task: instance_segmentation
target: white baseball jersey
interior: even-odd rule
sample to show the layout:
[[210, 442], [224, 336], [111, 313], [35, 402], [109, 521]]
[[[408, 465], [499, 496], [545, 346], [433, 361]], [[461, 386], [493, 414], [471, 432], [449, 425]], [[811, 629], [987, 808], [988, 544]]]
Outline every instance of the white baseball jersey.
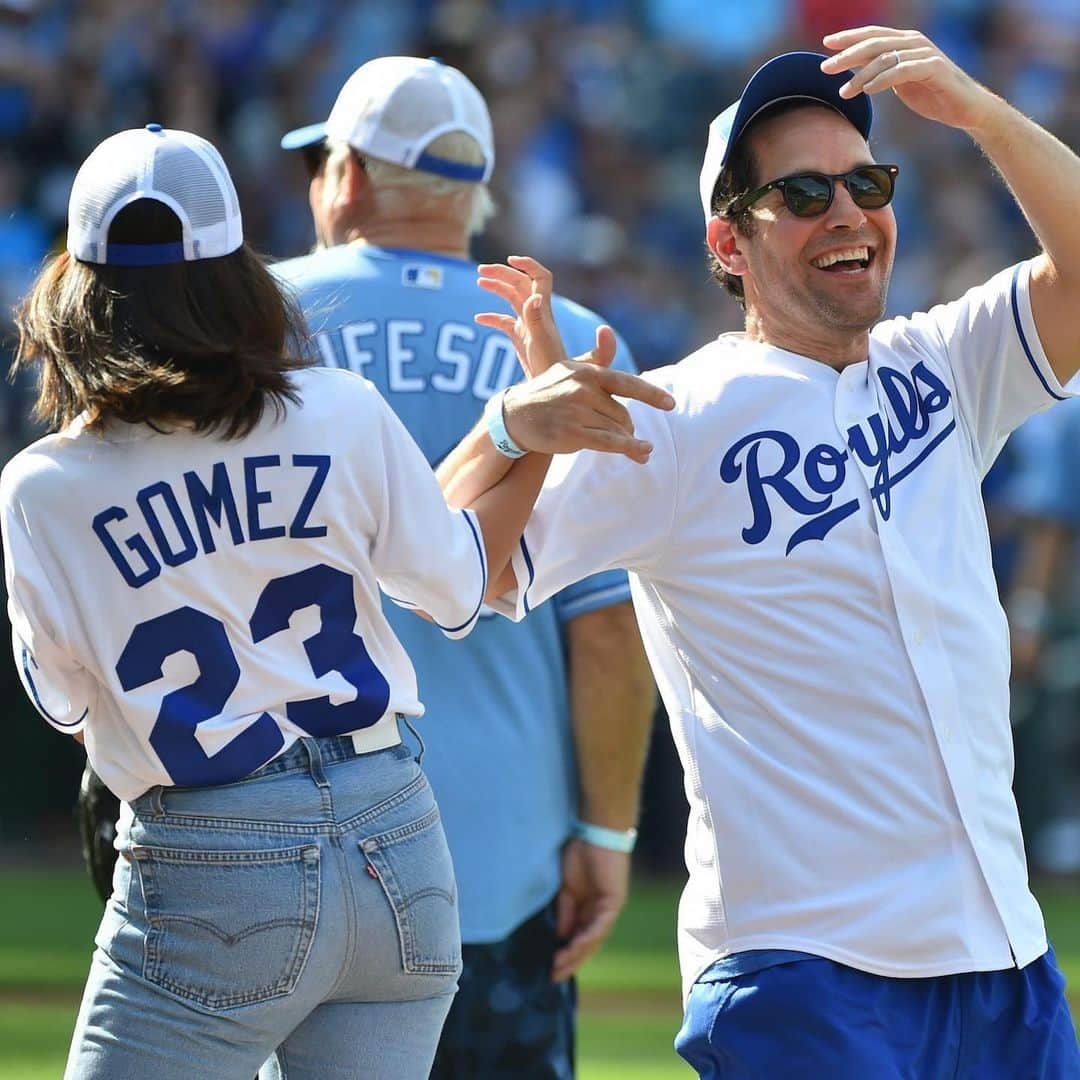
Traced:
[[638, 434], [656, 447], [647, 466], [591, 452], [556, 460], [514, 562], [519, 589], [498, 606], [516, 617], [571, 580], [607, 567], [628, 567], [642, 633], [683, 761], [690, 811], [685, 853], [690, 875], [679, 912], [680, 957], [686, 988], [716, 958], [754, 948], [804, 951], [886, 976], [930, 976], [1027, 964], [1047, 948], [1041, 913], [1029, 891], [1020, 827], [1010, 786], [1013, 766], [1008, 697], [1009, 653], [1005, 619], [997, 598], [979, 482], [1014, 426], [1064, 395], [1040, 347], [1028, 301], [1029, 264], [1021, 264], [946, 306], [874, 327], [867, 361], [837, 371], [815, 360], [734, 335], [723, 336], [675, 366], [648, 374], [677, 398], [674, 413], [631, 405]]
[[0, 479], [5, 560], [15, 660], [27, 691], [44, 717], [61, 732], [84, 732], [89, 760], [110, 789], [129, 802], [153, 785], [200, 785], [238, 780], [280, 753], [302, 735], [353, 734], [358, 750], [378, 749], [399, 742], [395, 713], [422, 714], [413, 668], [381, 612], [379, 586], [401, 603], [421, 607], [452, 637], [468, 633], [479, 611], [487, 578], [480, 528], [470, 513], [448, 510], [429, 466], [395, 415], [367, 380], [345, 371], [305, 370], [291, 376], [303, 401], [278, 418], [271, 407], [251, 434], [236, 441], [115, 422], [103, 438], [87, 433], [80, 422], [25, 449], [7, 464]]

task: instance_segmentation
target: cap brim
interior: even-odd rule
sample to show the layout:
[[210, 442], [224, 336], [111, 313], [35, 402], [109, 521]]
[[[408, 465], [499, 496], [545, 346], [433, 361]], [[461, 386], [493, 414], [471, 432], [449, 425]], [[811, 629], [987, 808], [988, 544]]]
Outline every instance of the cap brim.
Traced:
[[309, 125], [295, 129], [285, 134], [280, 141], [281, 148], [285, 150], [298, 150], [318, 143], [326, 139], [326, 124], [323, 122]]
[[732, 149], [744, 129], [755, 116], [768, 106], [787, 99], [808, 99], [818, 101], [835, 109], [847, 118], [864, 137], [868, 137], [872, 121], [872, 108], [869, 96], [861, 93], [850, 99], [840, 97], [839, 90], [854, 74], [849, 71], [836, 75], [825, 74], [819, 67], [826, 55], [809, 52], [791, 52], [774, 58], [762, 65], [749, 80], [739, 101], [720, 167], [724, 167]]

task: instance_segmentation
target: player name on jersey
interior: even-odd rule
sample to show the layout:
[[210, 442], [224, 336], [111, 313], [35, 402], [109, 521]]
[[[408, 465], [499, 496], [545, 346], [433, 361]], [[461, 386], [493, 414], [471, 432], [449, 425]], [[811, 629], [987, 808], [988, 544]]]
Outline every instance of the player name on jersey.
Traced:
[[[311, 516], [332, 464], [330, 455], [294, 453], [284, 465], [279, 454], [242, 457], [239, 477], [231, 475], [223, 460], [214, 464], [208, 476], [189, 469], [178, 481], [159, 480], [136, 491], [132, 506], [111, 505], [96, 513], [91, 527], [126, 583], [136, 589], [159, 577], [163, 566], [177, 566], [216, 550], [218, 539], [223, 537], [233, 544], [279, 538], [313, 538], [327, 535], [327, 526]], [[274, 472], [291, 469], [293, 482], [280, 490], [304, 492], [296, 505], [274, 499]]]
[[322, 361], [328, 367], [345, 367], [383, 384], [382, 371], [388, 393], [421, 393], [429, 388], [448, 395], [469, 393], [484, 402], [509, 385], [520, 372], [512, 344], [502, 334], [492, 334], [460, 321], [448, 320], [439, 324], [434, 336], [433, 365], [426, 352], [431, 346], [431, 330], [428, 320], [391, 318], [384, 320], [369, 319], [347, 322], [335, 328], [314, 333]]

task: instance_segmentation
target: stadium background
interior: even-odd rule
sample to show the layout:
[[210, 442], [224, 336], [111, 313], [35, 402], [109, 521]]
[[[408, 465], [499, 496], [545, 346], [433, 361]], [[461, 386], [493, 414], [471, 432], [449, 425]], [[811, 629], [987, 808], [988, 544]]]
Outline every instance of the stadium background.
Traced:
[[[824, 32], [865, 23], [918, 26], [959, 64], [1080, 149], [1080, 5], [1074, 0], [765, 0], [737, 4], [705, 0], [0, 0], [0, 356], [6, 369], [12, 345], [11, 311], [46, 255], [62, 246], [69, 184], [80, 161], [105, 135], [152, 120], [201, 133], [220, 147], [238, 185], [248, 240], [272, 258], [299, 254], [313, 242], [303, 169], [277, 146], [284, 130], [326, 117], [338, 87], [357, 65], [379, 54], [435, 55], [469, 73], [490, 102], [498, 146], [493, 190], [500, 212], [474, 249], [481, 260], [531, 253], [555, 268], [560, 290], [602, 313], [626, 337], [643, 368], [671, 363], [720, 331], [738, 328], [739, 311], [707, 278], [696, 184], [706, 124], [739, 90], [760, 59], [789, 48], [818, 48]], [[57, 1075], [94, 926], [94, 899], [78, 872], [72, 808], [83, 753], [35, 718], [5, 653], [0, 671], [7, 753], [0, 794], [0, 1078]], [[672, 919], [686, 808], [666, 726], [659, 716], [647, 778], [636, 897], [613, 944], [584, 977], [583, 1077], [683, 1075], [669, 1048], [678, 1013]], [[1032, 238], [1010, 199], [967, 138], [914, 117], [889, 98], [879, 99], [874, 145], [878, 158], [901, 164], [896, 203], [901, 230], [889, 310], [907, 312], [953, 296], [1034, 250]], [[1080, 615], [1075, 558], [1055, 582], [1055, 632], [1043, 666], [1016, 690], [1017, 788], [1038, 888], [1073, 987], [1080, 987]], [[986, 485], [1002, 588], [1007, 589], [1017, 543], [1050, 526], [1025, 513], [1046, 433], [1021, 431], [1010, 443]], [[0, 388], [0, 460], [36, 436], [26, 417], [31, 385]]]

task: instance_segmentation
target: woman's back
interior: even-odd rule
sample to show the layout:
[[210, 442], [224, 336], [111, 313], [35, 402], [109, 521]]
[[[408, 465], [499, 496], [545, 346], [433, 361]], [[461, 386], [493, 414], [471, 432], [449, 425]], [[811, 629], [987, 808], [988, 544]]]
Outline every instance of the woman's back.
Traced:
[[239, 780], [302, 736], [356, 733], [357, 748], [372, 749], [398, 741], [395, 713], [421, 714], [412, 666], [381, 615], [378, 578], [392, 596], [425, 609], [451, 633], [466, 632], [479, 608], [485, 584], [482, 548], [468, 512], [450, 516], [425, 460], [370, 383], [348, 372], [306, 368], [289, 376], [301, 400], [279, 415], [268, 409], [250, 433], [234, 439], [111, 421], [100, 436], [77, 422], [31, 446], [9, 462], [2, 479], [7, 564], [14, 567], [12, 612], [23, 680], [45, 717], [62, 730], [76, 731], [90, 710], [85, 736], [89, 756], [109, 788], [128, 801], [155, 784], [198, 785]]

